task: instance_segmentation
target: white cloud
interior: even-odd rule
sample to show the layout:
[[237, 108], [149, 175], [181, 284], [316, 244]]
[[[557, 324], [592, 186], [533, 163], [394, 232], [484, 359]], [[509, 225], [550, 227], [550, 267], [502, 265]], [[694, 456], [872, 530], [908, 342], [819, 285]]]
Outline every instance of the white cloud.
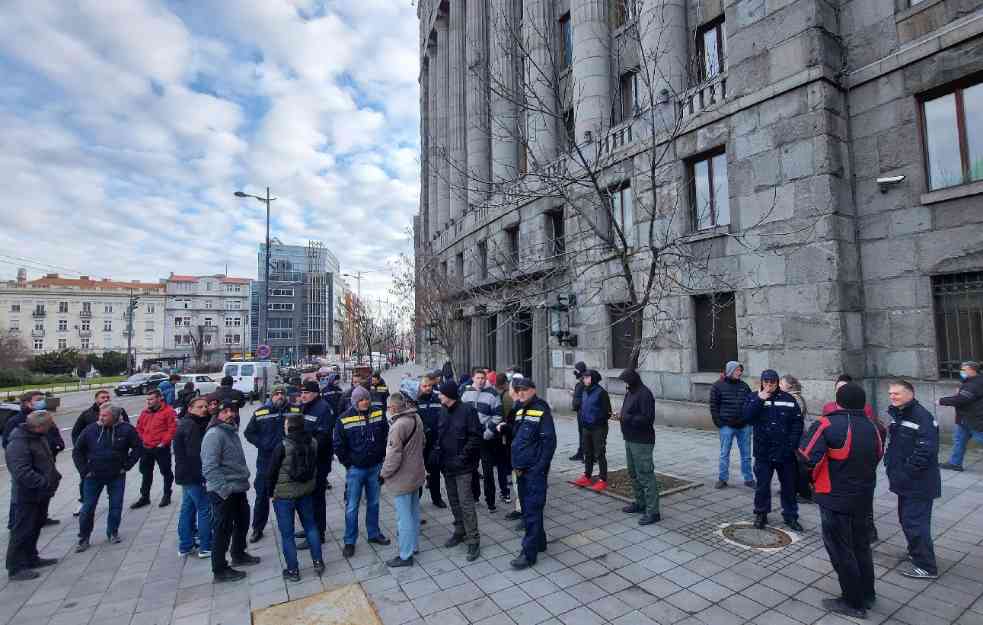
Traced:
[[[417, 20], [411, 4], [390, 0], [327, 3], [313, 0], [272, 0], [238, 3], [143, 0], [87, 0], [79, 3], [25, 2], [0, 5], [0, 63], [5, 79], [0, 91], [0, 165], [18, 200], [14, 207], [0, 211], [0, 247], [49, 264], [73, 268], [80, 273], [153, 280], [170, 272], [211, 274], [228, 266], [235, 274], [255, 276], [257, 245], [265, 233], [265, 209], [261, 203], [232, 197], [239, 187], [255, 193], [269, 185], [280, 198], [274, 205], [273, 234], [291, 244], [319, 238], [340, 258], [344, 271], [374, 270], [363, 282], [364, 292], [381, 296], [389, 285], [385, 262], [411, 247], [405, 233], [417, 208], [418, 174]], [[16, 267], [0, 258], [0, 277], [11, 276]]]

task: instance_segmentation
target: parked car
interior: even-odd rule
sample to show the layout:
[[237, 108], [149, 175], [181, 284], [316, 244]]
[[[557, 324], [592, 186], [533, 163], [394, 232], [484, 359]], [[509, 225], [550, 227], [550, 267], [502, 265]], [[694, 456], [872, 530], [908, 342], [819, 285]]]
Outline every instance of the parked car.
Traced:
[[142, 373], [133, 375], [125, 381], [117, 385], [114, 392], [117, 396], [128, 395], [141, 395], [146, 394], [150, 390], [158, 387], [161, 382], [168, 379], [168, 374], [158, 372], [146, 374]]
[[205, 374], [187, 374], [180, 376], [181, 378], [177, 385], [177, 391], [182, 390], [187, 382], [193, 382], [196, 396], [201, 395], [207, 395], [215, 391], [220, 384], [210, 376]]

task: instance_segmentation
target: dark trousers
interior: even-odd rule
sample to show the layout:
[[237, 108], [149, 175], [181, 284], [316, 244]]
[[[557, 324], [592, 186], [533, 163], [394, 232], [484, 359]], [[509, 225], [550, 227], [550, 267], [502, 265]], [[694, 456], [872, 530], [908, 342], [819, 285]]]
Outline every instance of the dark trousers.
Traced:
[[468, 488], [469, 475], [465, 473], [457, 475], [445, 475], [444, 479], [447, 490], [448, 502], [452, 512], [454, 527], [454, 535], [465, 539], [467, 545], [480, 544], [480, 537], [475, 502]]
[[528, 562], [533, 564], [537, 561], [538, 553], [547, 550], [547, 540], [544, 528], [543, 513], [546, 499], [547, 483], [546, 475], [524, 472], [518, 476], [517, 486], [522, 508], [522, 519], [526, 530], [522, 542], [522, 552]]
[[938, 573], [931, 531], [931, 519], [933, 504], [933, 499], [915, 498], [903, 496], [898, 496], [898, 514], [900, 523], [908, 544], [908, 551], [914, 565], [932, 574]]
[[45, 520], [48, 500], [38, 502], [18, 502], [13, 527], [9, 535], [9, 540], [6, 558], [6, 567], [10, 575], [14, 574], [23, 569], [30, 568], [38, 558], [37, 544], [42, 525]]
[[230, 567], [226, 559], [226, 552], [230, 551], [231, 542], [231, 555], [233, 559], [244, 554], [246, 549], [246, 538], [249, 525], [249, 504], [245, 493], [233, 493], [223, 500], [217, 493], [208, 492], [212, 508], [212, 551], [211, 560], [213, 573], [218, 573]]
[[271, 488], [266, 477], [270, 461], [268, 457], [258, 456], [256, 466], [256, 473], [253, 485], [254, 487], [255, 497], [252, 514], [252, 530], [263, 531], [268, 523], [270, 512], [270, 492]]
[[608, 426], [606, 421], [604, 424], [592, 428], [582, 427], [581, 445], [583, 451], [585, 466], [585, 473], [588, 477], [592, 477], [595, 461], [598, 465], [600, 479], [606, 481], [607, 475], [606, 442], [608, 431]]
[[328, 479], [331, 469], [330, 458], [327, 462], [321, 461], [317, 468], [314, 491], [312, 495], [313, 517], [320, 537], [323, 543], [326, 532], [326, 491]]
[[125, 482], [125, 475], [120, 475], [114, 478], [109, 479], [89, 477], [83, 481], [84, 490], [83, 505], [79, 515], [79, 540], [88, 540], [93, 530], [95, 512], [100, 494], [105, 487], [109, 502], [109, 510], [107, 520], [107, 538], [118, 532], [121, 519]]
[[583, 444], [583, 437], [584, 429], [578, 414], [577, 422], [578, 428], [578, 446], [577, 450], [576, 455], [582, 455], [584, 451]]
[[874, 571], [870, 541], [867, 513], [854, 514], [839, 512], [820, 507], [823, 540], [831, 562], [837, 574], [843, 599], [854, 609], [863, 609], [865, 600], [875, 599], [874, 580]]
[[485, 500], [489, 507], [496, 506], [495, 481], [497, 473], [499, 491], [503, 498], [508, 492], [509, 487], [508, 480], [508, 467], [504, 460], [504, 449], [500, 438], [482, 441], [480, 453]]
[[781, 490], [780, 494], [783, 519], [787, 521], [798, 520], [798, 507], [796, 489], [798, 471], [797, 462], [793, 458], [783, 462], [774, 462], [764, 459], [756, 459], [754, 466], [756, 485], [754, 500], [754, 514], [766, 514], [771, 512], [771, 485], [773, 474], [777, 472]]
[[142, 498], [149, 498], [153, 480], [155, 463], [159, 469], [164, 480], [164, 486], [163, 491], [165, 495], [171, 495], [174, 479], [172, 469], [171, 447], [168, 445], [164, 447], [144, 448], [139, 464], [139, 469], [142, 475], [142, 479], [140, 492]]
[[[14, 526], [14, 521], [16, 513], [16, 505], [12, 498], [9, 505], [7, 529], [12, 531]], [[48, 511], [50, 502], [50, 498], [44, 501], [43, 506], [43, 520], [48, 520]]]
[[434, 466], [429, 462], [435, 441], [432, 437], [428, 437], [425, 442], [424, 457], [427, 475], [426, 486], [430, 494], [431, 501], [434, 503], [442, 502], [440, 482], [440, 471], [438, 466]]

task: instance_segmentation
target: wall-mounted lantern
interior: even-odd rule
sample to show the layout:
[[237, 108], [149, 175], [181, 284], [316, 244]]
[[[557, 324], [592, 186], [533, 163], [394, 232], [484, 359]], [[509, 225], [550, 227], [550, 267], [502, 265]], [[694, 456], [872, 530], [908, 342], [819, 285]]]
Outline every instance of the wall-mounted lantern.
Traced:
[[436, 320], [431, 320], [425, 327], [425, 337], [429, 345], [433, 345], [439, 342], [439, 340], [437, 337], [437, 324]]
[[556, 337], [561, 345], [567, 345], [573, 347], [577, 346], [577, 336], [570, 334], [570, 328], [571, 308], [576, 305], [576, 296], [572, 294], [566, 296], [558, 295], [557, 302], [549, 307], [549, 317], [550, 335]]

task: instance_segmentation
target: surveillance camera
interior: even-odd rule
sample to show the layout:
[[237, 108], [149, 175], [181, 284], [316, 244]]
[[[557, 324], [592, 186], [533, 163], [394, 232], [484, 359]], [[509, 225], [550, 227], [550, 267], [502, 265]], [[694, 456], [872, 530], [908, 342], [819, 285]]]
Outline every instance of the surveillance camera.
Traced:
[[879, 186], [882, 193], [884, 193], [887, 191], [887, 187], [899, 184], [903, 182], [907, 177], [904, 175], [896, 175], [898, 176], [881, 177], [877, 178], [877, 182]]

